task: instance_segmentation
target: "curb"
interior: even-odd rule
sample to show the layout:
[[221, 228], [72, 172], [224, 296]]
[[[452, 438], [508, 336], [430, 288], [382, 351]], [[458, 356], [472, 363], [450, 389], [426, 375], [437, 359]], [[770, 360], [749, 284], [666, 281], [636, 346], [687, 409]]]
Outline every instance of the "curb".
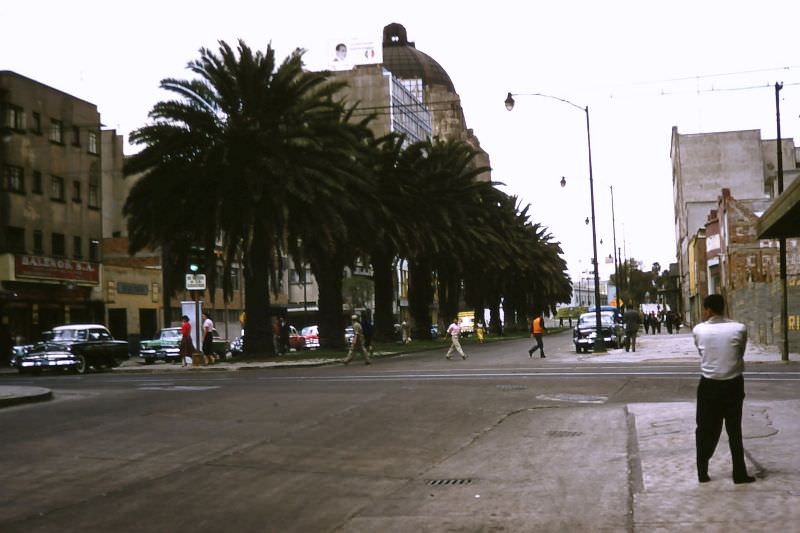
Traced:
[[0, 386], [0, 408], [29, 403], [48, 401], [52, 399], [53, 395], [51, 390], [41, 387]]

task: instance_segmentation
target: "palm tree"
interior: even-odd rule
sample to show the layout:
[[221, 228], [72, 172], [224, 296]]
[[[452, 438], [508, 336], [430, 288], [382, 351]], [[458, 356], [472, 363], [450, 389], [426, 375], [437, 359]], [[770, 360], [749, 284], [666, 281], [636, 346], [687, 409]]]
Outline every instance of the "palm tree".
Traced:
[[374, 186], [361, 154], [371, 143], [372, 135], [368, 127], [371, 116], [359, 121], [352, 120], [356, 106], [349, 109], [343, 107], [318, 141], [327, 155], [324, 165], [313, 170], [315, 183], [325, 183], [325, 187], [317, 187], [306, 196], [293, 198], [288, 207], [289, 221], [287, 229], [292, 257], [304, 257], [317, 281], [319, 292], [319, 330], [321, 347], [340, 348], [344, 346], [343, 287], [343, 271], [345, 266], [352, 266], [363, 256], [374, 225], [371, 221], [371, 210], [366, 207], [375, 204]]
[[[333, 157], [326, 151], [341, 132], [339, 125], [343, 106], [332, 98], [344, 84], [330, 81], [327, 74], [303, 71], [302, 50], [296, 50], [278, 66], [271, 45], [263, 52], [254, 52], [240, 39], [236, 50], [221, 40], [218, 53], [202, 48], [199, 57], [187, 66], [198, 78], [189, 80], [163, 79], [160, 87], [176, 95], [176, 99], [157, 103], [149, 115], [153, 122], [131, 133], [131, 142], [145, 147], [126, 162], [126, 174], [145, 173], [133, 188], [125, 206], [133, 252], [147, 245], [175, 245], [185, 240], [203, 247], [212, 259], [216, 244], [221, 241], [224, 268], [223, 289], [230, 295], [229, 273], [241, 255], [244, 264], [247, 322], [245, 348], [246, 353], [272, 353], [270, 318], [270, 286], [275, 292], [291, 216], [311, 196], [333, 200], [340, 196], [341, 184], [330, 176], [341, 175], [344, 158], [337, 152]], [[207, 272], [212, 288], [216, 282], [214, 267]]]
[[365, 152], [365, 164], [371, 172], [377, 201], [372, 205], [373, 231], [366, 248], [373, 271], [375, 302], [374, 330], [376, 339], [387, 340], [393, 337], [394, 312], [393, 314], [395, 260], [411, 232], [406, 222], [408, 206], [413, 202], [400, 162], [406, 141], [403, 136], [392, 134], [374, 140]]
[[413, 192], [413, 205], [407, 205], [406, 215], [410, 240], [402, 254], [409, 258], [409, 305], [416, 336], [426, 337], [430, 329], [430, 306], [434, 295], [433, 276], [437, 261], [441, 263], [458, 256], [464, 250], [457, 245], [461, 239], [469, 236], [475, 220], [471, 219], [469, 206], [477, 202], [476, 197], [485, 184], [475, 181], [476, 177], [488, 169], [474, 165], [477, 152], [464, 142], [437, 139], [414, 143], [405, 150], [401, 159], [401, 165], [409, 190]]

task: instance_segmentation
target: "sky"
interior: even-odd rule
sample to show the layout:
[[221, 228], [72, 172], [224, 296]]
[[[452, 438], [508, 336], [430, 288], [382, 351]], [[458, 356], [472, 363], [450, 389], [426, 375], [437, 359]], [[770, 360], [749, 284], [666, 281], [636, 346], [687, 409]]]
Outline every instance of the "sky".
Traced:
[[[383, 2], [350, 0], [289, 2], [184, 0], [123, 2], [79, 0], [69, 3], [31, 0], [5, 5], [0, 40], [0, 70], [11, 70], [98, 105], [103, 124], [123, 135], [145, 124], [152, 105], [169, 96], [157, 87], [161, 78], [190, 78], [185, 64], [198, 57], [200, 47], [218, 48], [218, 41], [243, 39], [251, 48], [264, 50], [270, 42], [281, 60], [297, 47], [305, 48], [308, 68], [327, 68], [330, 43], [344, 38], [380, 39], [383, 26], [394, 22], [403, 24], [416, 47], [436, 60], [448, 72], [461, 99], [467, 123], [491, 158], [492, 179], [530, 208], [531, 220], [547, 227], [554, 241], [561, 242], [570, 275], [577, 281], [591, 269], [592, 228], [583, 221], [591, 212], [585, 111], [559, 101], [525, 94], [549, 94], [589, 109], [598, 252], [601, 278], [613, 273], [613, 240], [623, 257], [639, 260], [645, 270], [657, 261], [663, 269], [676, 260], [670, 148], [672, 128], [691, 133], [760, 129], [763, 139], [776, 139], [775, 82], [783, 82], [780, 100], [782, 137], [800, 143], [800, 2], [793, 0], [746, 2], [683, 0], [665, 2], [607, 0], [472, 2], [458, 0]], [[519, 95], [511, 113], [503, 105], [508, 91]], [[137, 150], [126, 143], [126, 154]], [[568, 185], [558, 185], [563, 175]]]

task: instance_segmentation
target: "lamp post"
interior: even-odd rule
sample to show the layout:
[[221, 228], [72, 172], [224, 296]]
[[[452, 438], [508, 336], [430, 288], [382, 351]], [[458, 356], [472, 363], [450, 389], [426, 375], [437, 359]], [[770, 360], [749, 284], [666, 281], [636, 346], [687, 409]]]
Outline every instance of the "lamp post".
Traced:
[[[597, 255], [597, 245], [593, 180], [589, 110], [588, 106], [580, 106], [568, 100], [555, 96], [539, 93], [519, 93], [515, 96], [538, 96], [553, 99], [568, 104], [573, 107], [584, 111], [586, 119], [589, 178], [591, 207], [592, 240], [593, 248], [594, 284], [597, 335], [593, 352], [597, 353], [606, 352], [605, 342], [601, 333], [602, 322], [601, 317], [600, 294], [599, 273]], [[515, 103], [512, 92], [509, 92], [505, 101], [505, 106], [508, 111], [513, 110]], [[562, 176], [562, 187], [565, 185], [566, 181]]]
[[[779, 242], [779, 274], [781, 282], [781, 309], [780, 316], [782, 335], [780, 346], [781, 356], [782, 361], [789, 361], [788, 324], [788, 301], [787, 278], [786, 237], [780, 237]], [[779, 93], [783, 87], [783, 83], [775, 82], [775, 97], [777, 132], [777, 170], [778, 192], [779, 196], [783, 191], [784, 182], [782, 154], [780, 107]]]
[[620, 312], [621, 284], [619, 278], [618, 260], [617, 256], [616, 235], [615, 224], [614, 203], [613, 186], [610, 185], [612, 214], [612, 228], [614, 252], [614, 265], [615, 273], [616, 295], [616, 306], [618, 317]]

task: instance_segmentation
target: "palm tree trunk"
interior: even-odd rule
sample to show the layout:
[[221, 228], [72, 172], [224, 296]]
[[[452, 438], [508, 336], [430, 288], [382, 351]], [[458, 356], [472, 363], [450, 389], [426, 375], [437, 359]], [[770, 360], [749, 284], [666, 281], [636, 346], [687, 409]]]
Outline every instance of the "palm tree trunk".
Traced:
[[244, 276], [245, 280], [245, 309], [246, 317], [244, 350], [246, 355], [272, 355], [274, 351], [269, 313], [270, 305], [269, 285], [268, 280], [270, 247], [266, 231], [257, 224], [254, 229], [253, 238], [245, 258]]
[[393, 328], [394, 321], [393, 310], [394, 293], [393, 278], [393, 267], [392, 258], [386, 254], [376, 253], [372, 255], [372, 260], [375, 302], [374, 331], [374, 335], [377, 340], [386, 341], [393, 339]]
[[343, 314], [342, 279], [344, 267], [344, 263], [328, 256], [326, 263], [321, 264], [316, 261], [310, 261], [312, 271], [318, 283], [319, 328], [320, 346], [324, 349], [341, 349], [345, 348], [344, 333], [345, 324]]
[[433, 300], [434, 290], [432, 286], [432, 273], [429, 261], [422, 259], [409, 260], [409, 306], [412, 319], [412, 338], [415, 336], [419, 338], [428, 338], [430, 334], [430, 305]]

